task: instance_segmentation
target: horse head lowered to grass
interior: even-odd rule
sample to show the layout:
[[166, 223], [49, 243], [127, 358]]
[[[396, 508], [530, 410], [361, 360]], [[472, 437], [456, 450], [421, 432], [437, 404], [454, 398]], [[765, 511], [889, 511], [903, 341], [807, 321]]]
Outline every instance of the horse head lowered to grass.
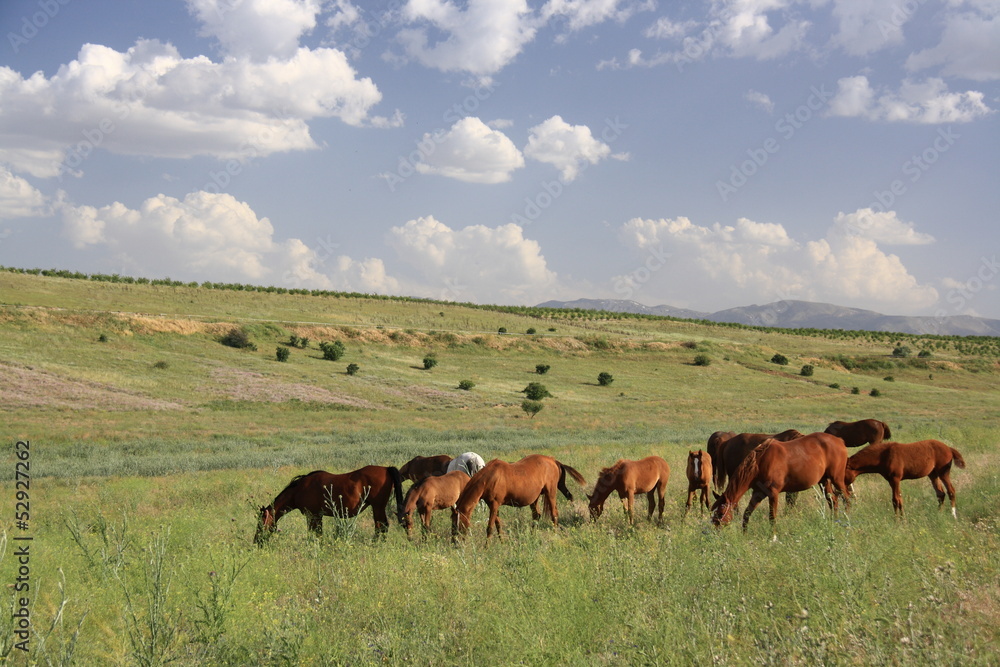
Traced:
[[260, 546], [274, 531], [277, 521], [287, 513], [298, 509], [306, 518], [308, 529], [318, 535], [322, 534], [323, 516], [355, 517], [368, 506], [372, 507], [376, 536], [387, 531], [389, 522], [386, 507], [394, 494], [398, 513], [401, 509], [403, 501], [401, 475], [396, 467], [367, 466], [348, 473], [334, 474], [319, 470], [295, 477], [275, 498], [270, 505], [261, 507], [254, 542]]
[[593, 492], [589, 497], [589, 507], [592, 519], [597, 520], [602, 513], [605, 500], [613, 492], [617, 492], [623, 503], [625, 512], [629, 523], [634, 524], [634, 500], [636, 494], [646, 494], [648, 501], [648, 519], [651, 520], [658, 501], [658, 523], [662, 521], [665, 503], [664, 496], [670, 472], [669, 467], [665, 460], [658, 456], [652, 456], [636, 461], [621, 459], [612, 466], [601, 470]]

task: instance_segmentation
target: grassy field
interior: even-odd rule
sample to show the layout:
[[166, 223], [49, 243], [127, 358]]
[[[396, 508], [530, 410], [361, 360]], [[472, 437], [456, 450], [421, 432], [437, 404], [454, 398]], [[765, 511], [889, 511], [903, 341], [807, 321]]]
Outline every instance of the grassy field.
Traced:
[[[0, 405], [7, 450], [2, 475], [9, 509], [0, 534], [0, 579], [10, 590], [0, 623], [0, 652], [14, 664], [693, 664], [997, 664], [1000, 582], [1000, 367], [992, 345], [903, 336], [794, 333], [652, 319], [513, 313], [437, 303], [95, 282], [0, 272]], [[869, 418], [888, 421], [897, 440], [941, 439], [963, 452], [969, 468], [954, 472], [959, 520], [939, 511], [927, 480], [904, 482], [907, 518], [894, 518], [885, 481], [862, 476], [851, 510], [832, 519], [821, 499], [807, 492], [795, 508], [781, 507], [774, 543], [762, 505], [744, 535], [736, 525], [714, 530], [700, 511], [683, 516], [685, 455], [718, 429], [742, 431], [822, 430], [831, 420]], [[485, 546], [485, 515], [477, 512], [469, 538], [453, 546], [448, 512], [436, 514], [432, 534], [410, 541], [395, 523], [385, 539], [376, 542], [370, 513], [353, 520], [327, 519], [323, 538], [309, 538], [300, 514], [289, 515], [264, 549], [252, 546], [256, 507], [268, 503], [293, 476], [319, 468], [341, 473], [369, 463], [400, 466], [412, 456], [469, 451], [510, 461], [539, 451], [579, 468], [590, 484], [571, 503], [560, 497], [561, 526], [533, 525], [526, 509], [503, 508], [509, 536]], [[628, 526], [614, 502], [596, 524], [587, 517], [585, 496], [603, 465], [652, 454], [663, 456], [672, 467], [665, 524]], [[30, 520], [28, 532], [14, 525], [17, 440], [30, 441]], [[19, 556], [26, 534], [31, 540], [28, 652], [17, 649]], [[553, 393], [533, 419], [520, 409], [525, 385], [534, 380]], [[247, 331], [257, 350], [229, 348], [218, 341], [235, 326]], [[347, 352], [337, 361], [324, 360], [319, 342], [341, 341]], [[890, 355], [902, 343], [914, 349], [905, 359]], [[289, 346], [292, 335], [311, 340], [305, 349]], [[601, 371], [615, 376], [611, 386], [598, 386]], [[778, 352], [791, 360], [786, 367], [770, 362]], [[287, 363], [275, 360], [278, 348], [290, 350]], [[429, 370], [422, 363], [429, 353], [439, 362]]]

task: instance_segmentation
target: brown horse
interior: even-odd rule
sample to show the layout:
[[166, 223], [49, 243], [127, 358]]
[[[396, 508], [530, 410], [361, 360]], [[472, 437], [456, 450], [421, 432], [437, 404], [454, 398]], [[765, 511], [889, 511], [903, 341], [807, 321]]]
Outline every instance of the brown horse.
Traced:
[[539, 500], [544, 498], [546, 514], [550, 517], [554, 525], [558, 525], [558, 512], [556, 504], [556, 491], [561, 491], [567, 499], [572, 500], [572, 495], [565, 483], [565, 477], [568, 472], [578, 484], [585, 485], [585, 480], [579, 472], [549, 456], [535, 454], [527, 456], [513, 464], [497, 459], [491, 461], [471, 479], [458, 500], [453, 515], [453, 538], [468, 532], [472, 511], [480, 500], [485, 501], [490, 513], [486, 530], [487, 544], [495, 529], [501, 537], [502, 525], [498, 515], [499, 507], [505, 505], [517, 507], [530, 506], [535, 520], [542, 516], [537, 507]]
[[274, 531], [278, 520], [287, 513], [297, 509], [305, 516], [309, 530], [318, 535], [322, 534], [322, 516], [355, 517], [368, 506], [372, 507], [375, 524], [376, 536], [387, 531], [388, 527], [387, 505], [394, 492], [398, 512], [402, 504], [402, 477], [395, 467], [368, 466], [342, 475], [319, 470], [295, 477], [275, 498], [269, 506], [261, 507], [254, 542], [259, 545]]
[[873, 419], [866, 419], [853, 422], [835, 421], [829, 424], [825, 430], [826, 433], [840, 437], [848, 447], [857, 447], [867, 443], [874, 445], [892, 437], [889, 426], [884, 422]]
[[794, 429], [789, 429], [780, 433], [772, 435], [760, 433], [740, 433], [721, 443], [717, 449], [719, 456], [719, 461], [713, 460], [713, 475], [716, 486], [725, 486], [727, 476], [731, 476], [746, 456], [764, 441], [770, 438], [783, 442], [802, 437], [802, 433]]
[[592, 495], [589, 496], [589, 508], [592, 519], [596, 521], [602, 514], [605, 500], [613, 491], [617, 492], [622, 501], [629, 524], [634, 524], [634, 500], [636, 494], [646, 494], [648, 502], [648, 515], [646, 519], [651, 520], [658, 501], [658, 523], [662, 523], [665, 501], [665, 492], [670, 472], [667, 462], [659, 456], [651, 456], [637, 461], [620, 459], [612, 466], [601, 470]]
[[399, 471], [403, 479], [417, 482], [427, 477], [437, 475], [443, 475], [447, 471], [447, 467], [453, 458], [445, 454], [427, 457], [421, 456], [416, 456], [403, 465]]
[[837, 496], [831, 492], [833, 486], [844, 498], [847, 505], [847, 493], [844, 480], [847, 452], [840, 439], [826, 433], [814, 433], [784, 442], [768, 438], [750, 453], [733, 473], [723, 495], [715, 494], [716, 500], [712, 508], [712, 523], [718, 526], [727, 524], [731, 521], [737, 501], [750, 489], [752, 494], [743, 518], [743, 528], [745, 532], [750, 517], [758, 504], [765, 498], [769, 499], [770, 519], [774, 536], [779, 493], [803, 491], [822, 482], [827, 501], [835, 514], [837, 510]]
[[416, 509], [421, 519], [425, 532], [430, 529], [432, 511], [453, 508], [470, 479], [469, 475], [463, 471], [458, 470], [439, 476], [429, 476], [417, 482], [408, 490], [399, 518], [407, 533], [408, 537], [412, 537], [412, 512]]
[[[706, 450], [710, 457], [713, 470], [717, 470], [721, 468], [721, 455], [724, 443], [736, 435], [736, 433], [731, 431], [716, 431], [708, 438]], [[725, 484], [725, 478], [718, 478], [713, 475], [713, 480], [718, 489], [722, 489]]]
[[967, 466], [962, 456], [956, 449], [936, 440], [924, 440], [911, 443], [902, 443], [886, 441], [866, 447], [850, 457], [847, 462], [845, 481], [850, 485], [859, 474], [877, 473], [887, 480], [892, 490], [892, 504], [895, 512], [902, 515], [903, 505], [899, 481], [929, 477], [939, 501], [939, 510], [943, 505], [946, 493], [950, 499], [953, 517], [957, 518], [955, 502], [955, 490], [950, 480], [951, 464], [963, 469]]
[[700, 500], [698, 504], [710, 510], [709, 491], [712, 480], [712, 462], [710, 456], [704, 451], [689, 451], [686, 472], [688, 483], [688, 494], [686, 504], [685, 515], [690, 511], [692, 500], [700, 490]]

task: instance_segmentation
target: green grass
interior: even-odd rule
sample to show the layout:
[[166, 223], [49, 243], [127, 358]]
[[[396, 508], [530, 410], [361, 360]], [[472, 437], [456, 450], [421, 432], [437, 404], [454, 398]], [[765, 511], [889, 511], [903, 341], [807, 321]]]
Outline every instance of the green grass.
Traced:
[[[32, 635], [29, 663], [76, 664], [574, 664], [994, 664], [1000, 613], [1000, 469], [996, 358], [947, 348], [892, 366], [893, 383], [883, 382], [893, 346], [880, 338], [804, 335], [662, 320], [548, 319], [439, 304], [99, 283], [0, 272], [0, 407], [8, 440], [31, 440]], [[672, 465], [665, 524], [628, 526], [612, 498], [598, 523], [590, 522], [582, 489], [572, 503], [560, 498], [561, 526], [533, 525], [527, 509], [502, 508], [509, 536], [486, 547], [481, 509], [465, 541], [453, 547], [448, 512], [435, 513], [432, 535], [410, 542], [394, 522], [386, 539], [375, 543], [370, 512], [343, 526], [328, 517], [323, 539], [309, 538], [301, 515], [288, 515], [266, 548], [252, 546], [256, 508], [269, 502], [293, 476], [317, 468], [343, 472], [370, 463], [398, 466], [416, 454], [471, 452], [511, 460], [532, 452], [548, 453], [579, 469], [592, 485], [599, 469], [617, 460], [659, 454]], [[955, 471], [959, 520], [939, 511], [927, 480], [904, 481], [905, 519], [894, 518], [885, 481], [864, 475], [851, 511], [832, 520], [819, 498], [807, 492], [794, 509], [781, 505], [774, 544], [762, 504], [744, 535], [735, 524], [717, 531], [697, 509], [683, 517], [685, 456], [719, 428], [739, 431], [820, 430], [833, 419], [887, 420], [897, 440], [942, 439], [962, 451], [969, 468]], [[3, 523], [0, 582], [10, 587], [16, 578], [15, 527]], [[540, 378], [553, 395], [533, 420], [521, 411], [521, 389]], [[259, 351], [228, 349], [217, 340], [233, 324], [248, 328]], [[280, 364], [273, 351], [294, 333], [312, 341]], [[318, 344], [340, 339], [348, 351], [338, 362], [324, 361]], [[0, 653], [10, 648], [10, 613], [0, 607]], [[14, 449], [1, 472], [13, 511]], [[534, 327], [544, 335], [495, 334], [500, 325], [514, 332]], [[876, 362], [845, 370], [840, 356]], [[769, 363], [779, 351], [791, 359], [788, 368]], [[614, 385], [599, 388], [596, 377], [613, 372]], [[814, 364], [815, 376], [801, 378], [795, 369]], [[430, 352], [440, 363], [427, 371], [421, 361]], [[711, 356], [711, 366], [694, 366], [695, 354]], [[475, 382], [474, 392], [456, 388], [463, 378]], [[534, 371], [539, 362], [552, 366], [542, 379]], [[351, 361], [364, 371], [348, 377]]]

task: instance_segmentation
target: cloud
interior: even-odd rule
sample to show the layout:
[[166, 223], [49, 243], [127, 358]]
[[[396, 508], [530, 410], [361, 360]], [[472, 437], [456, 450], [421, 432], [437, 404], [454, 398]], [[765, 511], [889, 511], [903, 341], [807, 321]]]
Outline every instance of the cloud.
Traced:
[[898, 91], [878, 91], [873, 88], [865, 75], [840, 78], [837, 92], [830, 102], [829, 116], [861, 117], [876, 121], [934, 124], [969, 122], [993, 112], [985, 103], [983, 93], [969, 90], [963, 93], [950, 93], [945, 82], [938, 78], [929, 78], [922, 82], [905, 80]]
[[535, 303], [548, 297], [557, 286], [557, 276], [547, 266], [538, 242], [524, 238], [522, 228], [514, 223], [492, 228], [477, 224], [454, 230], [429, 215], [409, 221], [401, 226], [393, 227], [388, 236], [388, 243], [413, 273], [413, 282], [424, 296], [459, 301], [474, 301], [482, 303]]
[[555, 115], [531, 129], [528, 142], [524, 150], [525, 156], [535, 160], [550, 164], [560, 170], [562, 181], [567, 182], [574, 180], [585, 165], [595, 164], [610, 155], [610, 146], [594, 138], [589, 128], [583, 125], [571, 125], [565, 122], [560, 115]]
[[[965, 78], [980, 81], [994, 81], [1000, 79], [1000, 7], [997, 3], [975, 2], [964, 3], [959, 1], [951, 3], [944, 19], [944, 29], [940, 41], [936, 46], [911, 54], [906, 61], [907, 68], [913, 71], [940, 66], [942, 75]], [[956, 11], [960, 7], [969, 7], [970, 11]]]
[[774, 104], [770, 97], [764, 93], [751, 89], [744, 94], [744, 99], [751, 103], [752, 105], [762, 109], [769, 113], [773, 112]]
[[575, 31], [611, 20], [623, 22], [638, 12], [651, 10], [656, 5], [650, 0], [643, 2], [632, 2], [620, 0], [549, 0], [544, 6], [541, 11], [542, 18], [547, 21], [555, 17], [565, 18], [569, 29]]
[[[673, 219], [630, 219], [619, 231], [620, 242], [637, 253], [638, 269], [612, 278], [616, 293], [630, 299], [638, 289], [660, 293], [653, 297], [673, 303], [694, 302], [702, 309], [730, 307], [733, 300], [762, 303], [791, 299], [842, 303], [891, 311], [919, 311], [936, 303], [939, 294], [932, 286], [921, 284], [905, 267], [899, 257], [881, 250], [879, 243], [908, 244], [933, 242], [933, 238], [915, 231], [912, 225], [898, 220], [894, 213], [876, 214], [865, 208], [850, 214], [839, 214], [823, 238], [802, 243], [792, 239], [782, 225], [741, 219], [733, 226], [718, 225], [701, 226], [684, 217]], [[658, 268], [655, 274], [646, 269], [649, 265]], [[648, 258], [662, 258], [656, 262], [648, 262]]]
[[902, 3], [898, 0], [833, 0], [832, 17], [838, 21], [838, 30], [831, 40], [831, 44], [842, 49], [851, 56], [863, 56], [903, 42], [903, 27], [913, 16], [916, 4]]
[[691, 30], [698, 25], [695, 21], [676, 22], [666, 17], [661, 17], [655, 22], [643, 31], [643, 36], [654, 39], [677, 39], [685, 36]]
[[[525, 0], [470, 0], [464, 9], [446, 0], [409, 0], [400, 12], [403, 20], [418, 27], [402, 29], [397, 36], [407, 56], [426, 66], [445, 71], [461, 71], [484, 77], [494, 74], [510, 63], [535, 36], [539, 22]], [[432, 36], [444, 35], [435, 41]]]
[[45, 196], [24, 179], [13, 174], [0, 163], [0, 219], [15, 219], [41, 216], [48, 214], [48, 205]]
[[217, 38], [223, 51], [228, 56], [245, 57], [261, 62], [272, 56], [281, 59], [291, 58], [298, 49], [300, 37], [313, 29], [322, 6], [322, 0], [187, 0], [188, 9], [202, 24], [201, 35]]
[[94, 44], [83, 45], [76, 60], [60, 67], [50, 79], [38, 72], [26, 79], [10, 68], [0, 66], [0, 145], [5, 146], [0, 155], [15, 170], [50, 177], [64, 172], [75, 173], [94, 150], [101, 149], [116, 153], [181, 158], [203, 155], [244, 160], [277, 152], [316, 148], [306, 121], [316, 118], [334, 117], [352, 125], [364, 125], [369, 110], [382, 96], [370, 78], [358, 79], [343, 53], [332, 49], [299, 49], [286, 60], [272, 58], [260, 64], [245, 58], [229, 58], [218, 64], [205, 57], [182, 58], [173, 45], [142, 39], [124, 53]]
[[509, 181], [513, 171], [524, 166], [524, 157], [509, 138], [498, 130], [491, 129], [477, 117], [466, 117], [456, 122], [446, 133], [437, 135], [425, 134], [419, 145], [431, 148], [423, 151], [423, 160], [415, 165], [416, 170], [423, 174], [436, 174], [467, 182], [491, 184]]

